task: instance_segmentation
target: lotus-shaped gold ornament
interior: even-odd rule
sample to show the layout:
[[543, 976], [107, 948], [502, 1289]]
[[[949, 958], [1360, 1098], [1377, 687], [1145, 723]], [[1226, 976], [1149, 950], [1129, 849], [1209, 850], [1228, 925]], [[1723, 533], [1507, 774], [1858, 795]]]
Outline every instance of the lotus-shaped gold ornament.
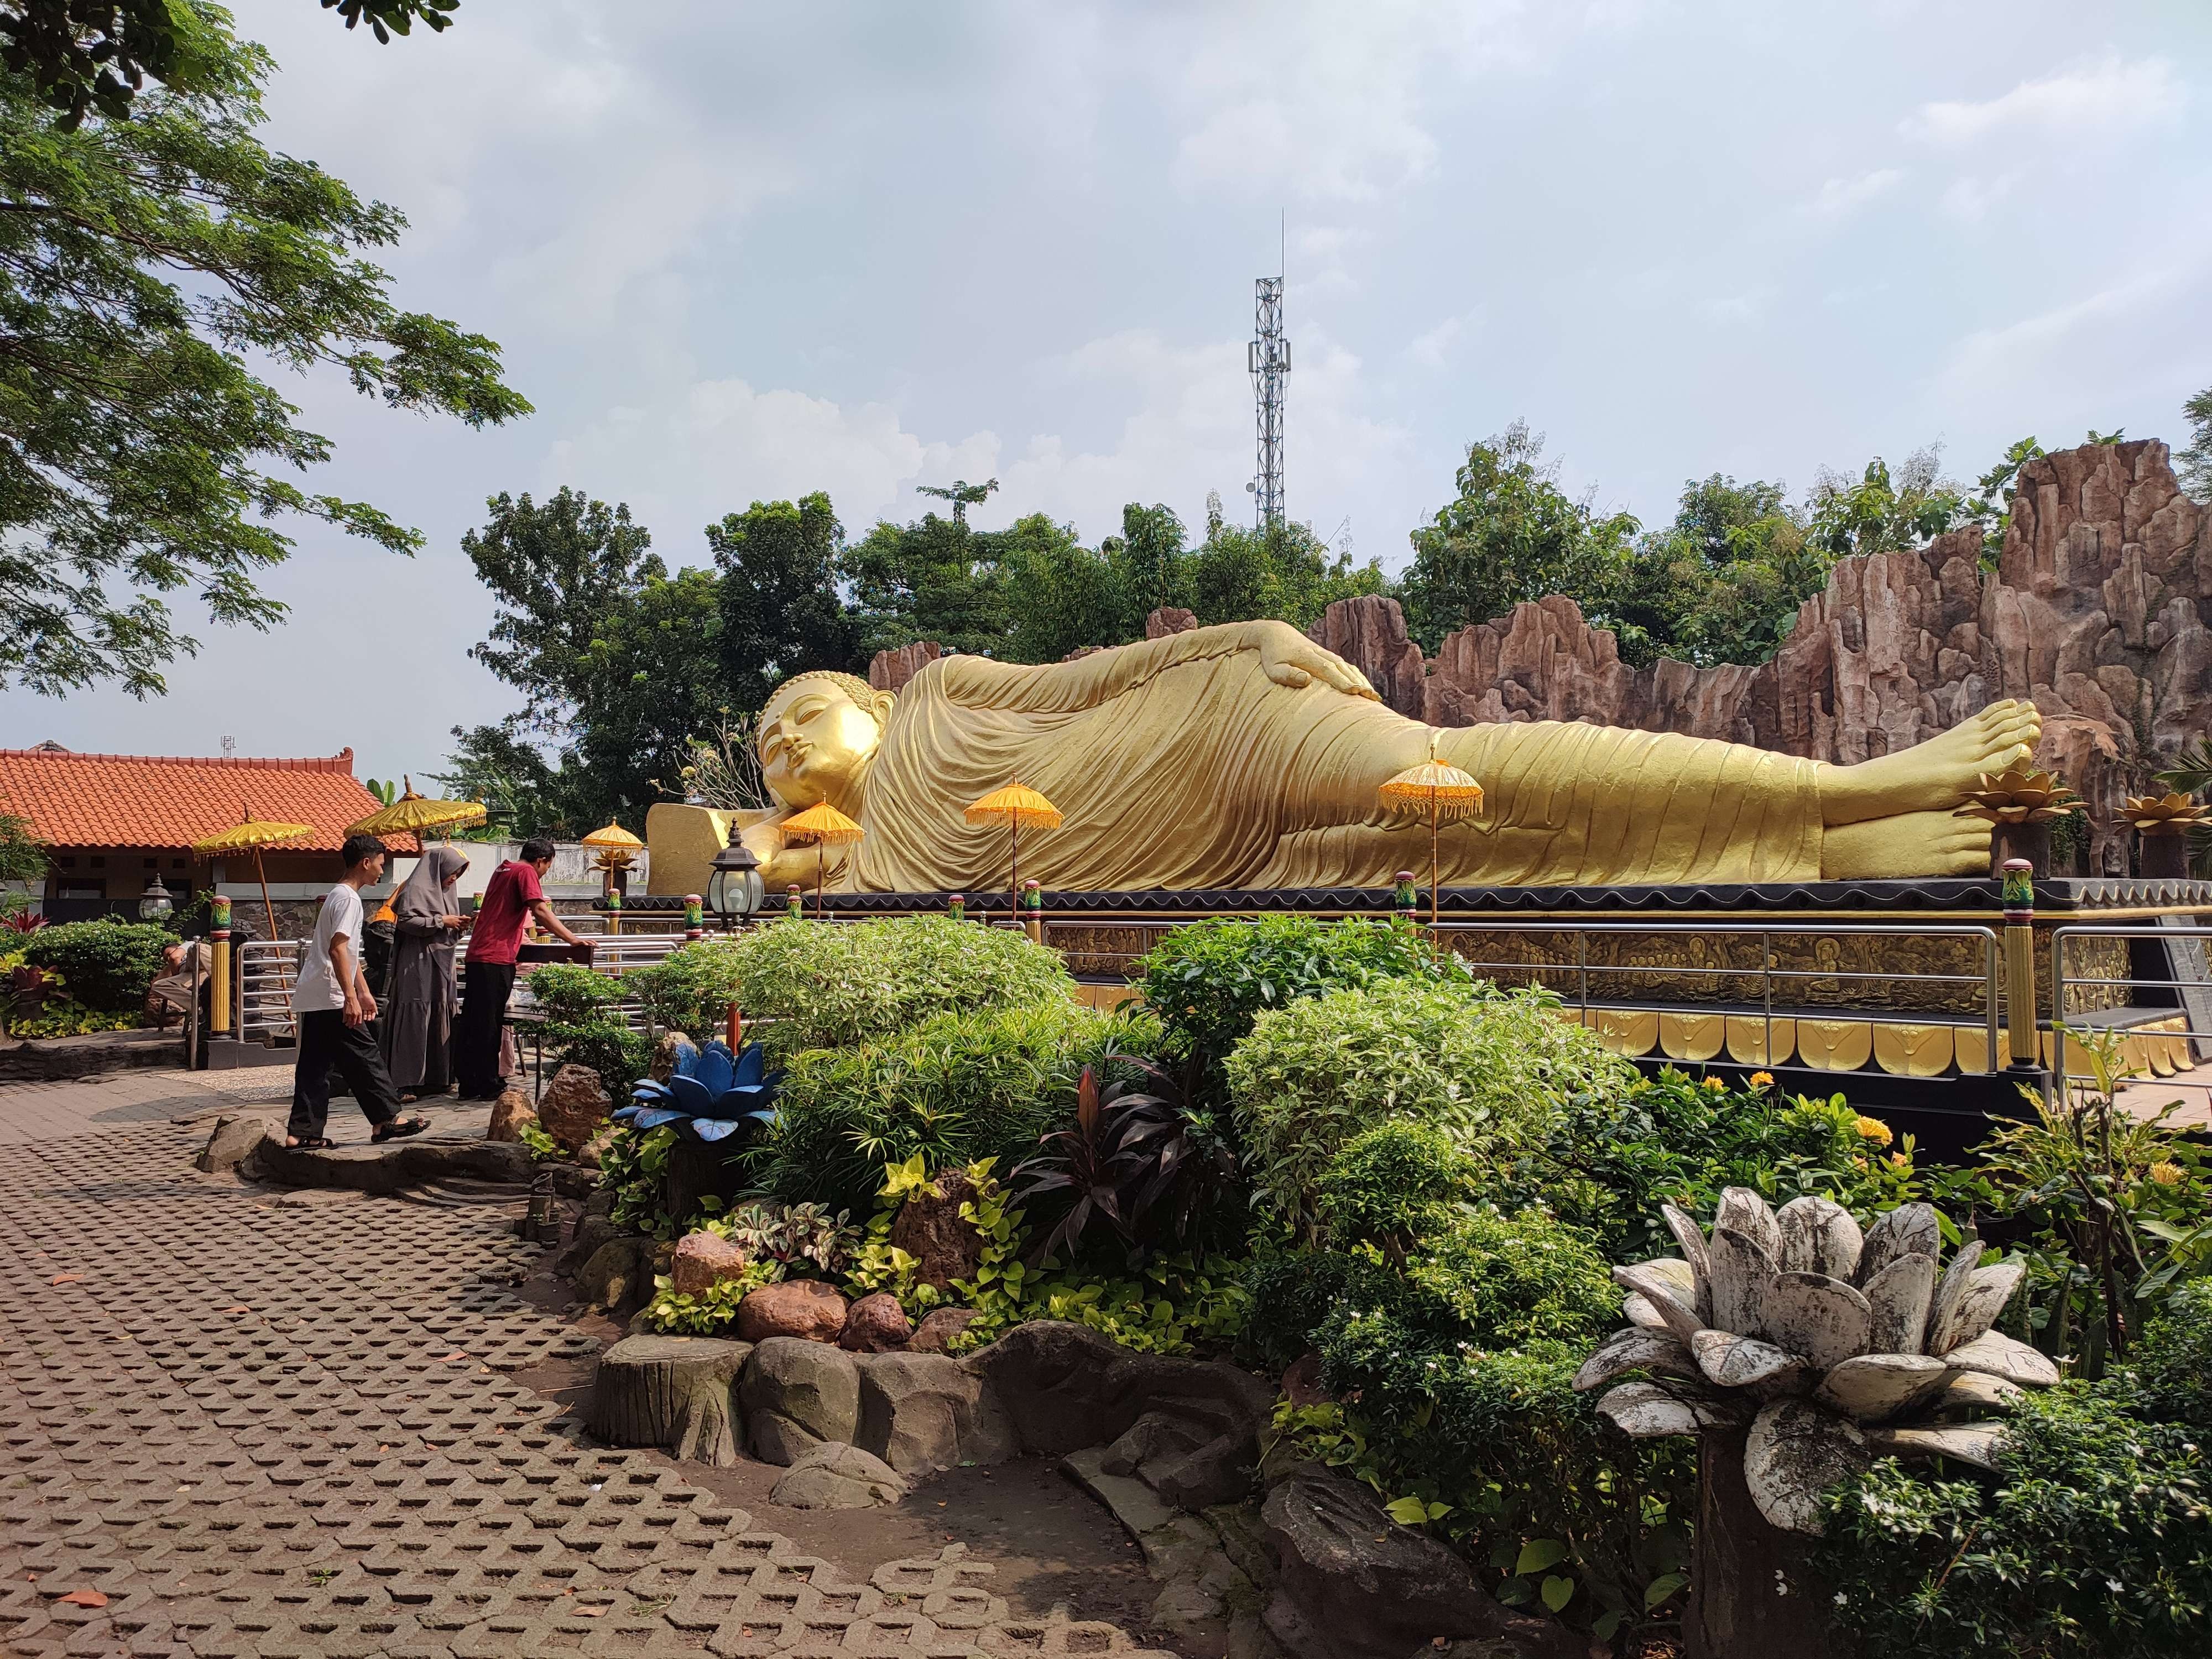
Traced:
[[1982, 1245], [1972, 1231], [1945, 1262], [1936, 1211], [1911, 1203], [1887, 1212], [1864, 1231], [1844, 1208], [1823, 1198], [1800, 1197], [1775, 1212], [1755, 1191], [1733, 1187], [1723, 1193], [1710, 1237], [1675, 1206], [1661, 1208], [1683, 1255], [1615, 1268], [1631, 1326], [1604, 1341], [1583, 1365], [1573, 1386], [1586, 1392], [1632, 1371], [1651, 1377], [1611, 1387], [1597, 1410], [1627, 1433], [1641, 1437], [1742, 1430], [1743, 1475], [1753, 1503], [1768, 1523], [1791, 1534], [1820, 1533], [1820, 1491], [1886, 1455], [1945, 1457], [1990, 1467], [2002, 1425], [1974, 1419], [2007, 1406], [2026, 1387], [2056, 1384], [2059, 1373], [2045, 1354], [1990, 1328], [2025, 1274], [2018, 1263], [1979, 1267]]
[[2147, 836], [2171, 836], [2185, 834], [2191, 826], [2212, 817], [2212, 808], [2195, 802], [2188, 796], [2178, 792], [2170, 792], [2161, 796], [2129, 796], [2125, 801], [2125, 816], [2137, 830]]
[[2081, 810], [2083, 805], [2078, 795], [2048, 772], [2033, 769], [2026, 760], [2017, 762], [1998, 775], [1979, 774], [1977, 788], [1966, 792], [1971, 805], [1960, 806], [1954, 815], [1978, 817], [1994, 823], [2043, 823]]

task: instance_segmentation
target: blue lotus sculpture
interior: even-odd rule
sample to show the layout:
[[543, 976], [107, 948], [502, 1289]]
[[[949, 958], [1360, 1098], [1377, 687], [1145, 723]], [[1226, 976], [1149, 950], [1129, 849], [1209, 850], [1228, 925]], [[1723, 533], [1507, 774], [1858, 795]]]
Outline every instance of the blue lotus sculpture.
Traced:
[[774, 1121], [782, 1073], [768, 1071], [766, 1054], [757, 1042], [747, 1043], [734, 1058], [726, 1043], [716, 1039], [702, 1047], [687, 1042], [678, 1046], [672, 1073], [665, 1083], [647, 1079], [634, 1083], [631, 1104], [614, 1111], [612, 1118], [644, 1132], [670, 1125], [705, 1144], [720, 1143], [749, 1125], [765, 1126]]

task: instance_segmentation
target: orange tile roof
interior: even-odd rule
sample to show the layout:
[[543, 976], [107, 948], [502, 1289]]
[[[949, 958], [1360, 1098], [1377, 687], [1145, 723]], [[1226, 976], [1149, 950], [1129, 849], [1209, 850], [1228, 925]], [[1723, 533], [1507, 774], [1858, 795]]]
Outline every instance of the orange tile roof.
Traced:
[[[354, 775], [351, 748], [329, 757], [288, 759], [155, 757], [80, 753], [42, 748], [0, 750], [0, 808], [28, 820], [38, 840], [50, 846], [180, 848], [240, 822], [248, 809], [255, 818], [314, 825], [316, 834], [276, 846], [272, 851], [337, 851], [348, 825], [378, 810], [380, 804]], [[412, 836], [385, 838], [393, 852], [418, 851]]]

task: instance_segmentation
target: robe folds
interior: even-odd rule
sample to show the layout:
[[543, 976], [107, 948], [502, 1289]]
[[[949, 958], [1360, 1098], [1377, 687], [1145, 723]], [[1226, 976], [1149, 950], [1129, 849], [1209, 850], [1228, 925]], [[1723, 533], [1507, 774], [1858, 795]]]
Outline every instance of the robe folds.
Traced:
[[1547, 886], [1817, 880], [1823, 839], [1817, 763], [1713, 740], [1568, 722], [1503, 723], [1437, 731], [1316, 680], [1296, 690], [1276, 682], [1236, 630], [1216, 628], [1036, 667], [959, 654], [929, 664], [900, 691], [866, 780], [860, 815], [865, 831], [834, 885], [871, 891], [1000, 890], [1008, 878], [1008, 830], [966, 823], [965, 805], [1014, 781], [1042, 792], [1065, 815], [1060, 828], [1024, 833], [1022, 873], [1061, 891], [1389, 885], [1399, 869], [1428, 870], [1427, 823], [1381, 804], [1378, 786], [1431, 753], [1474, 775], [1486, 793], [1480, 816], [1443, 826], [1440, 852], [1445, 884]]

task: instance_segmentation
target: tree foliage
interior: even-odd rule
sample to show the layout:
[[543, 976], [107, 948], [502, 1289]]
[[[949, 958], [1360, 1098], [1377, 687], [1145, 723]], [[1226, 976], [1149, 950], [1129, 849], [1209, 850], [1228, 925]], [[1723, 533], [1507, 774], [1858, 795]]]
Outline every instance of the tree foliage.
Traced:
[[2190, 441], [2176, 457], [2179, 481], [2185, 491], [2199, 502], [2212, 502], [2212, 388], [2208, 388], [2190, 398], [2184, 406], [2184, 416], [2190, 424]]
[[320, 520], [396, 551], [412, 551], [420, 538], [371, 505], [302, 490], [289, 475], [329, 459], [331, 441], [299, 424], [296, 409], [247, 365], [252, 356], [299, 373], [328, 366], [392, 408], [451, 413], [477, 427], [526, 414], [530, 405], [501, 381], [498, 347], [441, 319], [395, 307], [385, 272], [362, 254], [396, 241], [405, 220], [313, 165], [267, 150], [255, 136], [271, 61], [260, 48], [236, 40], [215, 7], [178, 4], [171, 11], [192, 74], [139, 96], [129, 117], [55, 125], [29, 64], [0, 76], [0, 676], [52, 695], [115, 678], [140, 696], [162, 690], [161, 666], [197, 643], [177, 629], [163, 596], [192, 590], [217, 623], [269, 626], [283, 611], [255, 586], [256, 574], [283, 560], [293, 544], [272, 522], [291, 514]]

